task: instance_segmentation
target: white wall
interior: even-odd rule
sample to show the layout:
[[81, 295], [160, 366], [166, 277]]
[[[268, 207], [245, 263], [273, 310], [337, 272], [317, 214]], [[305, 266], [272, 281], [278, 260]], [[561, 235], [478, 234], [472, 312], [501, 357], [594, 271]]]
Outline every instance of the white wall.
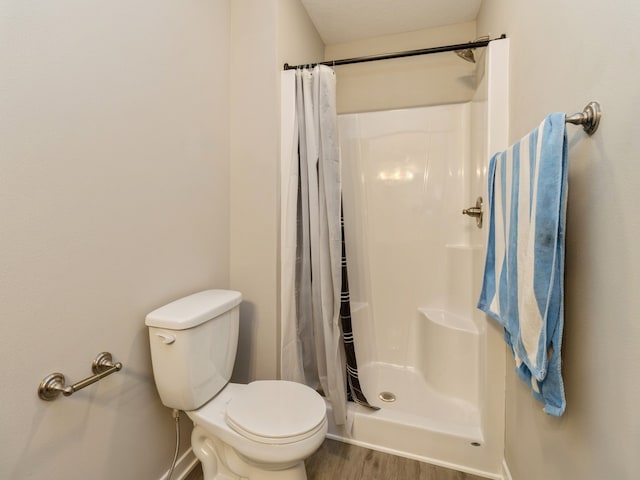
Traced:
[[[423, 375], [428, 376], [427, 370], [414, 357], [412, 347], [423, 340], [417, 338], [416, 326], [419, 308], [437, 309], [469, 319], [474, 307], [469, 293], [471, 285], [468, 272], [447, 270], [447, 265], [455, 259], [463, 266], [470, 261], [470, 237], [475, 224], [459, 212], [469, 204], [469, 103], [398, 110], [341, 115], [339, 121], [342, 157], [346, 247], [349, 254], [349, 283], [353, 302], [369, 304], [370, 326], [375, 332], [375, 356], [361, 362], [380, 362], [393, 365], [417, 367]], [[473, 378], [473, 369], [469, 368], [469, 378]]]
[[[335, 67], [338, 85], [337, 94], [337, 113], [348, 113], [465, 102], [471, 99], [475, 90], [474, 65], [459, 58], [451, 52], [439, 54], [396, 59], [379, 62], [362, 63]], [[327, 45], [325, 52], [325, 60], [332, 60], [382, 54], [468, 42], [475, 38], [476, 30], [475, 21], [461, 24], [427, 29], [401, 34], [383, 36], [337, 44]]]
[[233, 380], [243, 382], [255, 379], [273, 379], [278, 375], [279, 346], [278, 263], [279, 239], [280, 73], [285, 62], [292, 64], [321, 60], [324, 47], [299, 0], [232, 0], [232, 25], [231, 156], [231, 287], [242, 292], [240, 343]]
[[[169, 410], [160, 405], [152, 378], [145, 313], [177, 297], [205, 288], [229, 285], [229, 153], [228, 2], [148, 0], [118, 2], [57, 0], [53, 1], [3, 1], [0, 16], [0, 252], [1, 383], [0, 404], [0, 479], [157, 479], [168, 469], [174, 449], [173, 421]], [[105, 349], [125, 365], [123, 370], [71, 396], [47, 403], [37, 398], [36, 389], [43, 376], [58, 370], [72, 383], [89, 375], [92, 358]]]
[[478, 33], [497, 35], [505, 32], [511, 40], [511, 106], [510, 137], [513, 142], [535, 127], [546, 114], [554, 111], [577, 112], [590, 100], [598, 100], [604, 109], [600, 130], [589, 139], [579, 127], [569, 126], [570, 161], [565, 296], [566, 308], [563, 369], [567, 398], [567, 410], [562, 418], [556, 419], [545, 415], [524, 384], [514, 377], [512, 366], [508, 367], [506, 410], [506, 459], [514, 480], [617, 479], [635, 479], [640, 471], [640, 388], [637, 381], [640, 362], [640, 325], [637, 320], [640, 309], [640, 252], [636, 246], [640, 233], [640, 218], [637, 213], [637, 195], [640, 190], [640, 137], [638, 133], [637, 114], [640, 101], [637, 79], [640, 75], [638, 32], [640, 5], [628, 0], [612, 4], [596, 0], [586, 0], [581, 2], [485, 0], [478, 21]]

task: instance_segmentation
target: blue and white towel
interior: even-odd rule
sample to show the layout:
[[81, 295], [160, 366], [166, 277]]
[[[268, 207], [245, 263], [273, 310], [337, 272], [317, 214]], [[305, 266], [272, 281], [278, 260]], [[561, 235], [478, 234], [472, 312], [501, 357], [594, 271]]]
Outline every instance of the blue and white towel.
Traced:
[[516, 370], [521, 379], [530, 384], [534, 396], [545, 404], [544, 412], [557, 416], [562, 415], [566, 405], [561, 370], [561, 346], [563, 326], [563, 290], [567, 184], [567, 147], [565, 113], [555, 113], [548, 116], [538, 128], [504, 151], [494, 155], [490, 161], [488, 179], [489, 229], [484, 277], [478, 307], [504, 326], [505, 339], [512, 349], [516, 362]]

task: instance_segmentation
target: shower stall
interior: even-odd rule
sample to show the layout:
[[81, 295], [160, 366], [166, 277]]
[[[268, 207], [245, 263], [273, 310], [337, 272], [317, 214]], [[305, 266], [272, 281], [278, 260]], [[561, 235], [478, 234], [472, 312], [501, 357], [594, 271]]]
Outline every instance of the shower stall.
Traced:
[[370, 403], [381, 408], [377, 412], [352, 404], [353, 425], [330, 427], [330, 436], [340, 440], [499, 479], [503, 450], [504, 350], [501, 330], [475, 308], [482, 275], [486, 229], [477, 228], [475, 219], [461, 214], [463, 209], [474, 206], [478, 197], [486, 197], [486, 169], [490, 154], [507, 146], [507, 40], [493, 41], [478, 59], [475, 93], [471, 102], [394, 110], [339, 115], [338, 119], [343, 170], [343, 198], [354, 335], [362, 388]]
[[467, 102], [338, 115], [338, 123], [342, 164], [342, 191], [345, 235], [351, 302], [351, 312], [360, 383], [369, 403], [380, 408], [376, 411], [350, 402], [346, 425], [336, 425], [329, 413], [329, 437], [358, 445], [493, 478], [502, 478], [505, 351], [501, 329], [475, 307], [480, 289], [484, 262], [486, 228], [477, 228], [476, 219], [462, 214], [463, 209], [474, 207], [479, 197], [486, 198], [486, 174], [490, 154], [507, 147], [508, 103], [508, 39], [494, 40], [482, 51], [477, 51], [472, 98]]

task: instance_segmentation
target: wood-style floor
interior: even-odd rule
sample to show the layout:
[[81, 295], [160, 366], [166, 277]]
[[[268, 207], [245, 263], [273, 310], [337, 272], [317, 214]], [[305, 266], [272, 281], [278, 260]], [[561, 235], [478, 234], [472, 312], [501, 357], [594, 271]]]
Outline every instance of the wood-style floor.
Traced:
[[[305, 462], [308, 476], [308, 480], [486, 480], [481, 477], [476, 476], [380, 452], [327, 439], [316, 453]], [[202, 480], [202, 471], [198, 466], [185, 480]]]

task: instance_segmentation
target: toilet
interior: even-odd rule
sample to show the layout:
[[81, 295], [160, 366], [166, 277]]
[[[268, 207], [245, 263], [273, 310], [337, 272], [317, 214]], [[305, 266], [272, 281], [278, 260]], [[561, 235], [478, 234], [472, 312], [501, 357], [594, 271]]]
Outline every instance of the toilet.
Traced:
[[225, 290], [207, 290], [179, 299], [148, 314], [145, 322], [149, 329], [150, 343], [154, 377], [161, 401], [167, 407], [184, 411], [193, 422], [192, 447], [195, 455], [201, 461], [205, 480], [247, 479], [252, 480], [303, 480], [307, 479], [304, 462], [323, 442], [327, 431], [326, 405], [321, 396], [312, 389], [302, 384], [282, 380], [258, 381], [247, 384], [229, 383], [235, 360], [239, 328], [239, 306], [242, 298], [240, 292]]

